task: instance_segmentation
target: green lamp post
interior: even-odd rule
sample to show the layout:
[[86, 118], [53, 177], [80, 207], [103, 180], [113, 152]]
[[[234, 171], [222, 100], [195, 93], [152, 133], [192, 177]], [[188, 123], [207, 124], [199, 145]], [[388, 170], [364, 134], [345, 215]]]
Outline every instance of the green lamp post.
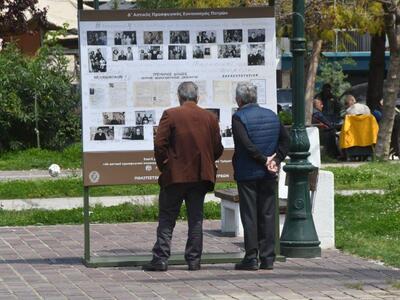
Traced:
[[306, 258], [317, 257], [321, 255], [320, 243], [315, 228], [311, 212], [308, 174], [316, 168], [308, 162], [310, 144], [308, 138], [305, 126], [304, 67], [304, 57], [306, 49], [306, 43], [304, 31], [304, 0], [293, 0], [293, 37], [291, 41], [291, 49], [293, 56], [293, 108], [294, 123], [291, 132], [291, 143], [289, 152], [290, 160], [284, 168], [288, 175], [289, 179], [288, 202], [288, 209], [280, 241], [281, 250], [281, 254], [287, 257], [299, 257]]

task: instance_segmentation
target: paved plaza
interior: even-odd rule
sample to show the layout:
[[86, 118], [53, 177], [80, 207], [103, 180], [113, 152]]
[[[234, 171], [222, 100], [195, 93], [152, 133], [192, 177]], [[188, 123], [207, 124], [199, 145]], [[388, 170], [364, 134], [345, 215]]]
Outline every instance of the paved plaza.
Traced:
[[[289, 259], [285, 262], [277, 262], [273, 271], [262, 270], [254, 272], [233, 270], [233, 264], [203, 265], [202, 270], [194, 272], [187, 271], [186, 266], [170, 266], [169, 271], [161, 273], [145, 272], [136, 267], [112, 268], [87, 268], [80, 263], [83, 252], [83, 225], [60, 225], [56, 226], [0, 227], [0, 299], [221, 299], [388, 299], [400, 299], [400, 271], [334, 250], [324, 251], [321, 259]], [[91, 225], [92, 239], [92, 254], [104, 256], [138, 254], [149, 253], [155, 237], [156, 223], [131, 223], [127, 224], [105, 224]], [[204, 252], [237, 252], [243, 247], [242, 239], [222, 236], [219, 231], [219, 221], [205, 221]], [[179, 222], [174, 233], [173, 244], [173, 252], [183, 252], [187, 231], [185, 222]]]

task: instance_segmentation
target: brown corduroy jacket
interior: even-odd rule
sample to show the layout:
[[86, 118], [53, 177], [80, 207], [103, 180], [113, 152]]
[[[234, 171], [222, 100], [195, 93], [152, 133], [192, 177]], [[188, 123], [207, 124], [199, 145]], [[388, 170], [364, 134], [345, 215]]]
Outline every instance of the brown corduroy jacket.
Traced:
[[159, 180], [160, 187], [164, 187], [176, 183], [184, 183], [206, 181], [211, 182], [210, 189], [212, 189], [214, 185], [216, 177], [216, 170], [215, 161], [223, 154], [223, 149], [218, 121], [214, 114], [201, 108], [194, 101], [186, 101], [179, 107], [169, 109], [164, 112], [160, 121], [154, 144], [154, 149], [157, 165], [161, 173]]

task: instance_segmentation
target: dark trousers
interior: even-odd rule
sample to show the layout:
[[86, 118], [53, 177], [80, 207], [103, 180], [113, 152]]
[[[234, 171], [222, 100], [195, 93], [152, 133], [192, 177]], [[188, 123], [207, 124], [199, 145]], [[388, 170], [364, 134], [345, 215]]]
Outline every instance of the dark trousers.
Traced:
[[187, 262], [192, 261], [199, 261], [201, 258], [203, 243], [203, 231], [202, 233], [204, 199], [209, 187], [209, 183], [203, 182], [197, 182], [195, 183], [190, 183], [174, 184], [161, 189], [159, 197], [159, 222], [157, 230], [157, 239], [152, 251], [154, 261], [161, 260], [166, 261], [170, 256], [171, 241], [173, 230], [175, 226], [177, 217], [178, 217], [183, 200], [185, 200], [188, 218], [188, 236], [185, 251], [185, 259]]
[[261, 179], [261, 180], [238, 182], [239, 201], [241, 218], [244, 230], [245, 258], [247, 259], [258, 258], [267, 260], [269, 262], [273, 262], [275, 259], [275, 209], [276, 183], [276, 179]]

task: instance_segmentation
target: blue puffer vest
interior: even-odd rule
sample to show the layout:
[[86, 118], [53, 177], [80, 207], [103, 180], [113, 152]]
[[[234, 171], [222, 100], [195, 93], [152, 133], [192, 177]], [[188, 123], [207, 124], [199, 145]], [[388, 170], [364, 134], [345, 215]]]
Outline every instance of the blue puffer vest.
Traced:
[[[258, 106], [258, 104], [247, 104], [237, 111], [234, 115], [240, 119], [245, 128], [250, 139], [264, 155], [269, 156], [276, 152], [277, 148], [280, 129], [280, 123], [276, 114], [271, 110]], [[236, 181], [246, 181], [267, 178], [275, 178], [266, 169], [265, 165], [261, 164], [253, 159], [247, 152], [245, 148], [240, 143], [235, 143], [235, 153], [233, 157], [234, 177]]]

